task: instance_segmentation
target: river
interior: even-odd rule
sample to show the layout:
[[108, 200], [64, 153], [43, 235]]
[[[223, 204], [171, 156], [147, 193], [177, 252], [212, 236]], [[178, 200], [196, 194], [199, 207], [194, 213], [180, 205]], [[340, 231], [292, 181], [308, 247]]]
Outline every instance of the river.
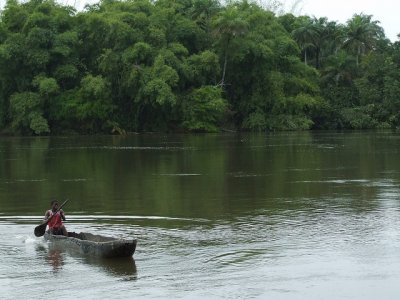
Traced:
[[[0, 137], [0, 299], [273, 299], [399, 299], [400, 291], [400, 134], [391, 131], [369, 132], [302, 132], [259, 134], [223, 134], [175, 135], [149, 134], [126, 136], [24, 137], [18, 138]], [[69, 200], [65, 207], [67, 229], [138, 240], [137, 249], [132, 259], [100, 260], [57, 249], [33, 235], [33, 229], [41, 220], [52, 199]]]

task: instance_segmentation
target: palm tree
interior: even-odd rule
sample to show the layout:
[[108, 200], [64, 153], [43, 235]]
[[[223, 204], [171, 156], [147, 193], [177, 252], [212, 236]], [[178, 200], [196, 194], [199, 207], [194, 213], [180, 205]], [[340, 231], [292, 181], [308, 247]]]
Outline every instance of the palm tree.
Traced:
[[325, 40], [324, 47], [324, 51], [326, 52], [325, 56], [328, 56], [332, 54], [336, 54], [343, 44], [345, 39], [345, 28], [343, 24], [338, 24], [337, 22], [333, 21], [329, 21], [326, 25], [324, 29]]
[[249, 24], [244, 20], [240, 14], [240, 10], [235, 6], [228, 6], [225, 10], [221, 12], [214, 22], [214, 32], [218, 37], [221, 44], [224, 55], [224, 61], [222, 78], [220, 84], [224, 87], [227, 64], [228, 56], [230, 50], [230, 46], [233, 39], [242, 36], [247, 32]]
[[339, 52], [334, 55], [330, 56], [327, 61], [327, 66], [323, 69], [322, 74], [322, 81], [327, 83], [332, 82], [337, 86], [340, 84], [351, 85], [351, 84], [356, 73], [356, 62], [354, 61], [354, 57], [348, 55], [344, 50], [340, 50]]
[[344, 38], [344, 34], [343, 25], [338, 24], [334, 21], [329, 21], [326, 17], [321, 18], [314, 18], [313, 21], [316, 33], [314, 40], [315, 64], [316, 69], [321, 69], [321, 62], [329, 56], [336, 53], [341, 47], [343, 43]]
[[327, 29], [328, 19], [324, 17], [318, 19], [314, 17], [312, 21], [312, 27], [314, 27], [315, 35], [314, 34], [314, 39], [315, 63], [315, 68], [318, 69], [320, 68], [320, 58], [322, 50], [324, 46], [325, 41], [327, 38], [327, 33], [329, 33], [325, 30]]
[[304, 54], [304, 62], [307, 66], [307, 59], [308, 59], [307, 55], [307, 51], [313, 48], [315, 48], [315, 43], [316, 39], [319, 34], [318, 28], [314, 25], [313, 20], [308, 17], [303, 17], [305, 18], [302, 18], [300, 26], [294, 30], [293, 29], [292, 35], [296, 42], [297, 42], [301, 49]]
[[384, 38], [384, 32], [382, 28], [378, 25], [380, 21], [371, 21], [372, 15], [356, 14], [347, 23], [346, 38], [343, 47], [356, 54], [356, 58], [357, 66], [358, 66], [360, 57], [365, 54], [376, 46], [378, 40]]
[[193, 3], [192, 7], [190, 10], [190, 15], [193, 20], [205, 31], [209, 34], [210, 28], [210, 23], [212, 18], [220, 9], [220, 3], [216, 0], [194, 0]]

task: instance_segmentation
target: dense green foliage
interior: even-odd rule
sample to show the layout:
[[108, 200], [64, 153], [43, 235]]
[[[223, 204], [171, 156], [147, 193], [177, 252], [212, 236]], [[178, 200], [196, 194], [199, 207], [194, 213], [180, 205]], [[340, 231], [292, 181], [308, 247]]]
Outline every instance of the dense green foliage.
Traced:
[[356, 15], [344, 25], [322, 18], [298, 17], [288, 14], [279, 17], [251, 2], [241, 1], [223, 5], [216, 0], [133, 0], [121, 1], [107, 0], [88, 6], [81, 12], [50, 0], [32, 0], [23, 4], [13, 0], [9, 0], [0, 15], [0, 128], [3, 133], [22, 134], [92, 133], [103, 132], [150, 131], [216, 131], [222, 129], [253, 130], [291, 130], [317, 128], [375, 128], [396, 127], [400, 125], [400, 43], [389, 43], [378, 23], [366, 15]]

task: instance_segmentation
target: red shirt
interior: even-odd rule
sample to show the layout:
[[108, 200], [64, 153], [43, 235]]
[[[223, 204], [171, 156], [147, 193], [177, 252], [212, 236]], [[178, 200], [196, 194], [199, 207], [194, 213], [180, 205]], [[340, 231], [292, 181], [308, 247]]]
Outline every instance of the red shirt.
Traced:
[[[63, 225], [61, 216], [60, 212], [57, 212], [51, 219], [48, 223], [49, 229], [57, 229], [61, 227]], [[50, 217], [54, 214], [53, 211], [50, 210], [49, 213], [49, 217]]]

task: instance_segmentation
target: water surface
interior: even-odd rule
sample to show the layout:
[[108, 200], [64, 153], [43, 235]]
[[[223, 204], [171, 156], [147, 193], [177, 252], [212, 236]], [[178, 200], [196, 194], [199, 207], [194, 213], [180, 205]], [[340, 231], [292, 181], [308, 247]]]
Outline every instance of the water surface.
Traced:
[[[400, 135], [392, 132], [297, 133], [225, 135], [153, 135], [82, 137], [22, 138], [0, 138], [0, 292], [2, 299], [40, 299], [47, 298], [70, 299], [130, 299], [173, 298], [196, 299], [352, 299], [397, 299], [400, 295], [400, 240], [399, 227]], [[53, 198], [70, 200], [65, 208], [68, 229], [138, 240], [138, 247], [133, 259], [113, 260], [100, 260], [57, 249], [33, 235], [33, 231]]]

